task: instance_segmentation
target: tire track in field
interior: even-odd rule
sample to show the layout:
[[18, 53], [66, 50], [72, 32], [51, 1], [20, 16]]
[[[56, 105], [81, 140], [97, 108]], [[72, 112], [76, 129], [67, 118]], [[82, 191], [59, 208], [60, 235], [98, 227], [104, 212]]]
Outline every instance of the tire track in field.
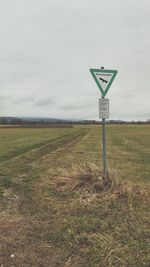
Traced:
[[32, 144], [29, 146], [22, 147], [24, 146], [19, 147], [15, 150], [8, 152], [10, 153], [2, 156], [0, 156], [0, 164], [8, 160], [15, 158], [31, 151], [35, 149], [39, 149], [40, 147], [44, 147], [54, 142], [54, 143], [61, 139], [63, 139], [71, 135], [77, 134], [75, 133], [79, 131], [78, 129], [77, 131], [67, 134], [59, 136], [60, 137], [55, 137], [49, 140], [49, 139], [43, 141], [38, 143]]
[[[86, 129], [81, 129], [71, 134], [70, 134], [64, 137], [59, 138], [56, 140], [46, 145], [34, 150], [30, 151], [30, 153], [26, 153], [2, 164], [0, 170], [0, 180], [5, 183], [7, 182], [7, 181], [9, 177], [9, 185], [10, 191], [12, 191], [18, 196], [21, 201], [22, 197], [27, 200], [24, 202], [26, 203], [28, 207], [28, 200], [30, 201], [32, 197], [32, 192], [33, 188], [32, 187], [36, 182], [40, 176], [40, 169], [42, 165], [43, 157], [52, 154], [50, 153], [57, 150], [61, 155], [63, 150], [76, 143], [84, 136], [87, 134], [88, 130]], [[4, 191], [8, 188], [6, 187], [5, 189], [5, 184], [4, 184], [2, 188]], [[59, 153], [58, 152], [57, 157], [58, 158], [59, 157]], [[6, 182], [5, 182], [5, 178], [6, 178]], [[11, 203], [10, 204], [12, 207]]]
[[[10, 192], [15, 192], [15, 196], [18, 195], [22, 198], [21, 196], [25, 195], [25, 197], [29, 200], [31, 196], [32, 186], [40, 176], [39, 167], [42, 163], [44, 156], [49, 155], [54, 151], [58, 151], [57, 159], [61, 153], [69, 147], [78, 142], [81, 138], [87, 134], [88, 130], [86, 129], [80, 129], [73, 133], [60, 138], [48, 144], [37, 149], [32, 150], [28, 154], [27, 152], [21, 155], [1, 164], [0, 169], [0, 174], [1, 188], [3, 192], [7, 191], [8, 187]], [[12, 202], [10, 197], [10, 205], [12, 208]], [[6, 177], [6, 182], [5, 180]]]
[[[41, 183], [41, 179], [42, 171], [40, 174], [42, 163], [42, 157], [49, 154], [53, 151], [58, 151], [57, 155], [62, 154], [62, 151], [75, 144], [87, 134], [88, 130], [86, 129], [81, 129], [64, 137], [61, 136], [60, 138], [36, 149], [18, 156], [7, 162], [3, 167], [3, 172], [7, 171], [8, 168], [12, 174], [12, 179], [13, 183], [10, 189], [12, 192], [8, 197], [9, 202], [4, 207], [3, 214], [1, 218], [2, 232], [2, 243], [1, 247], [2, 251], [2, 263], [4, 263], [8, 266], [15, 265], [16, 267], [23, 266], [37, 266], [37, 259], [41, 262], [42, 266], [47, 266], [45, 256], [39, 258], [37, 250], [41, 249], [45, 251], [45, 247], [48, 243], [43, 241], [44, 247], [43, 249], [41, 243], [35, 241], [38, 226], [41, 229], [42, 222], [45, 222], [43, 226], [46, 227], [55, 217], [59, 212], [59, 208], [53, 206], [51, 201], [47, 202], [46, 197], [43, 193], [43, 186]], [[24, 169], [23, 165], [32, 165], [31, 162], [35, 162], [35, 165], [30, 168], [32, 169]], [[47, 261], [51, 262], [51, 256], [48, 252]], [[12, 260], [10, 256], [12, 251], [16, 257]], [[13, 167], [18, 177], [17, 180], [13, 172]], [[14, 203], [13, 197], [16, 196], [16, 203]], [[43, 216], [47, 217], [43, 220]], [[44, 235], [46, 230], [43, 230]], [[36, 255], [36, 258], [33, 256]]]
[[26, 154], [30, 153], [35, 152], [36, 155], [40, 154], [40, 156], [51, 153], [50, 152], [50, 150], [52, 151], [58, 149], [58, 148], [63, 146], [66, 145], [72, 141], [77, 139], [81, 137], [87, 133], [87, 129], [81, 129], [69, 134], [63, 135], [59, 137], [51, 139], [50, 141], [46, 140], [46, 141], [41, 143], [35, 144], [34, 145], [23, 149], [21, 147], [19, 152], [16, 156], [16, 151], [15, 151], [11, 154], [8, 155], [2, 159], [1, 158], [0, 166], [1, 166], [7, 162], [14, 159], [19, 158]]

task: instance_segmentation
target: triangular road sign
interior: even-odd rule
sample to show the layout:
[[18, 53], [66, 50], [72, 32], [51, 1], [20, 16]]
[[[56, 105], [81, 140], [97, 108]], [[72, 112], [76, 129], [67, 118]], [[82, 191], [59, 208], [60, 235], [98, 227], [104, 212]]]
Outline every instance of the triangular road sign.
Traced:
[[90, 69], [90, 71], [95, 81], [101, 92], [103, 97], [105, 97], [110, 87], [118, 72], [117, 70], [113, 70], [99, 69]]

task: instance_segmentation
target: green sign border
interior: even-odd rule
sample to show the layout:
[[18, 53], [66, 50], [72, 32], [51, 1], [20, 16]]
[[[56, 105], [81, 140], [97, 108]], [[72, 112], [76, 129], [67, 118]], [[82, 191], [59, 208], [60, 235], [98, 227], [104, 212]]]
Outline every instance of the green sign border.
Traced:
[[[91, 73], [95, 81], [101, 92], [103, 97], [105, 97], [109, 89], [112, 84], [112, 83], [114, 80], [118, 72], [117, 70], [113, 70], [99, 69], [90, 69], [90, 73]], [[104, 73], [109, 73], [113, 74], [113, 75], [107, 87], [106, 88], [105, 93], [103, 90], [99, 82], [98, 81], [97, 76], [96, 78], [95, 72]]]

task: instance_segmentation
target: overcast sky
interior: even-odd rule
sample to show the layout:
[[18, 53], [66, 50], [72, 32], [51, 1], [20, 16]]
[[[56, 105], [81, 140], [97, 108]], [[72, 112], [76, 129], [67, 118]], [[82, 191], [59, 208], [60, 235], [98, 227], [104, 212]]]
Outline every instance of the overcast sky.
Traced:
[[118, 70], [118, 74], [111, 87], [107, 95], [110, 100], [110, 119], [143, 120], [150, 119], [150, 0], [12, 0], [0, 1], [0, 116], [26, 116], [83, 119], [98, 119], [98, 99], [101, 95], [99, 90], [89, 71], [90, 68], [99, 68], [103, 66], [107, 69], [113, 69]]

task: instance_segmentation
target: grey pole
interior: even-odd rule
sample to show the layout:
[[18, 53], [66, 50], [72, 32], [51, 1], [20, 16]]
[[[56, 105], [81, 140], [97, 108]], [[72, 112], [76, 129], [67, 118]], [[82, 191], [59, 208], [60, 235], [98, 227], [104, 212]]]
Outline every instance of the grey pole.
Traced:
[[[107, 178], [107, 166], [106, 151], [106, 126], [105, 119], [102, 119], [102, 151], [103, 167], [103, 174], [104, 178]], [[104, 67], [101, 67], [101, 69], [104, 69]], [[104, 96], [101, 97], [104, 98]]]
[[107, 177], [107, 166], [106, 151], [106, 126], [105, 119], [102, 119], [102, 151], [103, 165], [103, 174], [106, 179]]

